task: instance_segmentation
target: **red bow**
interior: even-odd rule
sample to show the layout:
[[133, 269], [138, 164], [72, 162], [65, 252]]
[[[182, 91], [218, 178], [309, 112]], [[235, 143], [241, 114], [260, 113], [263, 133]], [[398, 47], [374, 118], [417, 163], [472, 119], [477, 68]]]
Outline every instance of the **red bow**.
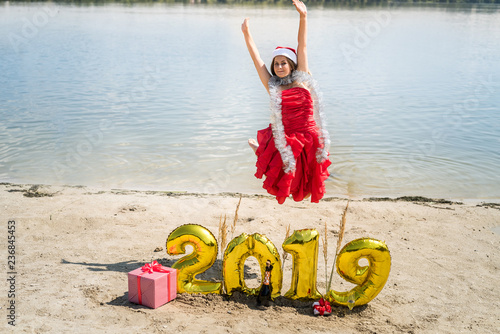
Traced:
[[151, 263], [147, 263], [141, 268], [143, 272], [153, 273], [154, 271], [159, 272], [169, 272], [162, 269], [161, 268], [162, 266], [155, 260]]
[[330, 303], [322, 298], [318, 301], [320, 302], [315, 302], [313, 305], [314, 310], [316, 310], [319, 314], [320, 315], [325, 315], [325, 312], [328, 316], [330, 314], [332, 310], [331, 309]]
[[162, 265], [160, 264], [155, 260], [151, 262], [153, 263], [147, 263], [143, 266], [141, 268], [143, 272], [139, 275], [137, 277], [138, 297], [139, 304], [142, 304], [142, 299], [141, 286], [140, 279], [141, 281], [141, 276], [147, 273], [151, 274], [154, 272], [162, 272], [167, 273], [170, 271], [162, 269]]

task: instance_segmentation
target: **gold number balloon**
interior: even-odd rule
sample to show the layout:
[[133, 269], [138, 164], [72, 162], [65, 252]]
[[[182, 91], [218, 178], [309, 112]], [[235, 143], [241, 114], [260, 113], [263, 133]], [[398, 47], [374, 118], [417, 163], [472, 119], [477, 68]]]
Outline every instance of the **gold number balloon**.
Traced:
[[322, 297], [318, 291], [316, 285], [317, 272], [319, 233], [314, 229], [305, 229], [303, 230], [295, 231], [290, 237], [285, 240], [282, 246], [284, 251], [290, 253], [293, 257], [292, 279], [290, 289], [284, 296], [291, 299], [318, 299]]
[[230, 295], [236, 290], [240, 290], [249, 295], [256, 295], [260, 290], [260, 288], [248, 288], [245, 283], [244, 276], [244, 266], [246, 259], [250, 256], [254, 256], [258, 261], [260, 265], [262, 278], [265, 274], [266, 261], [270, 260], [273, 267], [270, 281], [272, 289], [272, 293], [271, 297], [274, 298], [281, 294], [282, 278], [281, 259], [278, 251], [272, 242], [265, 237], [257, 233], [250, 236], [244, 233], [233, 239], [228, 245], [224, 254], [223, 265], [224, 286], [227, 294]]
[[170, 234], [167, 240], [166, 246], [168, 254], [173, 255], [185, 254], [185, 247], [190, 244], [193, 248], [193, 252], [183, 257], [173, 264], [172, 268], [178, 269], [178, 278], [177, 289], [178, 293], [220, 293], [222, 286], [220, 282], [213, 282], [195, 279], [196, 274], [202, 273], [212, 266], [216, 259], [218, 251], [217, 241], [211, 232], [202, 226], [193, 224], [187, 224], [179, 227]]
[[[352, 241], [343, 247], [338, 256], [336, 263], [337, 271], [341, 277], [350, 282], [357, 285], [352, 290], [345, 292], [339, 292], [331, 290], [326, 294], [326, 299], [337, 304], [347, 306], [351, 309], [355, 306], [364, 305], [376, 297], [378, 293], [382, 290], [388, 278], [391, 265], [391, 259], [389, 251], [385, 243], [378, 240], [367, 238], [360, 238]], [[361, 258], [367, 259], [370, 265], [361, 267], [358, 263]]]

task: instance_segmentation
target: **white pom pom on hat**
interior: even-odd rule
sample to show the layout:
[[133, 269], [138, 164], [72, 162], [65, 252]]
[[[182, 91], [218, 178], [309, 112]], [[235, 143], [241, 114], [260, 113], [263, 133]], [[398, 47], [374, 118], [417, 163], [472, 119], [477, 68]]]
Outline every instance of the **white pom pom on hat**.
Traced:
[[297, 65], [297, 57], [295, 49], [287, 47], [281, 47], [279, 46], [273, 51], [272, 56], [273, 60], [276, 56], [284, 56], [290, 59], [291, 60]]

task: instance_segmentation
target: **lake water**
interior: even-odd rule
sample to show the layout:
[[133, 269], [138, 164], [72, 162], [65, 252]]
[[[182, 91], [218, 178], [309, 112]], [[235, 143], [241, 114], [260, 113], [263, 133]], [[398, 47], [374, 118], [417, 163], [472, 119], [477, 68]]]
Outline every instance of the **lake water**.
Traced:
[[[292, 6], [248, 5], [198, 5], [180, 4], [76, 6], [38, 3], [16, 4], [5, 2], [0, 7], [0, 182], [84, 185], [115, 188], [216, 192], [265, 193], [255, 176], [255, 157], [245, 141], [269, 124], [269, 103], [246, 49], [240, 27], [244, 17], [249, 17], [253, 36], [266, 63], [270, 62], [271, 51], [278, 45], [296, 45], [298, 16]], [[497, 200], [500, 195], [500, 6], [465, 6], [403, 7], [396, 4], [391, 7], [352, 8], [309, 7], [309, 37], [308, 44], [310, 67], [323, 92], [329, 130], [332, 136], [330, 177], [327, 181], [327, 196], [391, 196], [414, 195], [454, 199]]]

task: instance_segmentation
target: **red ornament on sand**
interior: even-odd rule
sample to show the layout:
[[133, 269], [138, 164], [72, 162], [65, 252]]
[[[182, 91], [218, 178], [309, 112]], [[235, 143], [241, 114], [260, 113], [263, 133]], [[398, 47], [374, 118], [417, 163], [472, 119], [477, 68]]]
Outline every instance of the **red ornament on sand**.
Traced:
[[313, 303], [313, 309], [314, 315], [318, 316], [319, 315], [323, 316], [327, 316], [331, 314], [332, 310], [329, 302], [322, 298], [317, 302]]

